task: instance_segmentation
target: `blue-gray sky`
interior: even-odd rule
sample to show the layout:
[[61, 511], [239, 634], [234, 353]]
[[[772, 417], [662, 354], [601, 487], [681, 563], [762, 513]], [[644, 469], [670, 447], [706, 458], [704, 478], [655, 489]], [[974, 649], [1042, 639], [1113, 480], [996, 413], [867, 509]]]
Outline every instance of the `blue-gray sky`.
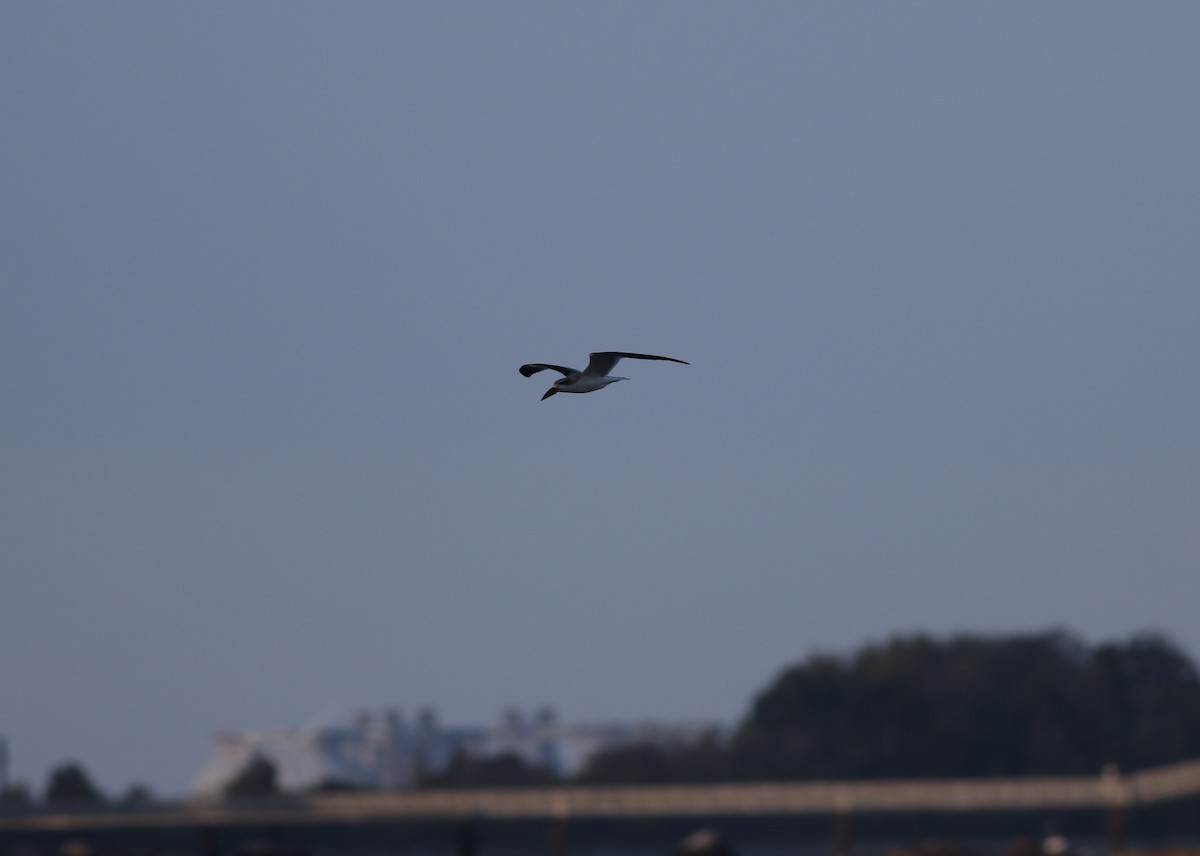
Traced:
[[[554, 704], [566, 719], [736, 719], [779, 669], [816, 650], [843, 650], [902, 631], [1073, 629], [1092, 642], [1153, 628], [1200, 653], [1200, 144], [1200, 5], [1193, 3], [397, 3], [6, 3], [0, 6], [0, 367], [4, 477], [0, 481], [0, 721], [17, 777], [40, 789], [52, 764], [78, 758], [112, 791], [137, 780], [179, 794], [204, 762], [212, 728], [293, 724], [360, 707], [435, 705], [450, 721], [488, 722], [506, 705]], [[622, 363], [629, 381], [595, 394], [538, 400], [551, 378], [518, 376], [523, 361], [581, 364], [591, 349], [646, 350], [693, 363]]]

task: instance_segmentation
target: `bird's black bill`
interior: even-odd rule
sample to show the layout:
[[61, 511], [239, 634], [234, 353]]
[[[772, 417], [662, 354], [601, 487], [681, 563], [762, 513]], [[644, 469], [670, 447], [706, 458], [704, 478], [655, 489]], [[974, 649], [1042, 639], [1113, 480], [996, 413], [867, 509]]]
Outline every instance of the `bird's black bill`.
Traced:
[[541, 400], [545, 400], [550, 397], [556, 394], [557, 390], [553, 388], [551, 388], [542, 396]]

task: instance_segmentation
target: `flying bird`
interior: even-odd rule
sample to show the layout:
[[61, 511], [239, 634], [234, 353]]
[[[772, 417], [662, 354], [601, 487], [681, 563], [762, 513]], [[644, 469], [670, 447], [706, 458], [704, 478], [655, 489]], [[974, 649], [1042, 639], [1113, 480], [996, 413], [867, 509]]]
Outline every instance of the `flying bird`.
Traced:
[[528, 377], [547, 369], [559, 372], [564, 376], [555, 381], [551, 387], [542, 397], [543, 401], [557, 393], [585, 393], [599, 390], [615, 382], [629, 379], [607, 375], [622, 358], [668, 361], [689, 365], [686, 361], [662, 356], [622, 352], [592, 352], [587, 367], [582, 371], [552, 364], [534, 363], [522, 365], [519, 370], [523, 376]]

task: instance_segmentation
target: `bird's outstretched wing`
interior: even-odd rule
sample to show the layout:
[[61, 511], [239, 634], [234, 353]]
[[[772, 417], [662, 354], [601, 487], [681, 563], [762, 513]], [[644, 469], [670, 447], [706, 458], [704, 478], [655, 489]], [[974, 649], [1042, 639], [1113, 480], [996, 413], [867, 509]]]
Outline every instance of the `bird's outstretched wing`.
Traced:
[[670, 361], [690, 365], [685, 361], [669, 357], [653, 355], [623, 352], [592, 352], [590, 356], [589, 364], [585, 370], [585, 374], [603, 376], [607, 375], [622, 358], [632, 358], [636, 359]]
[[519, 372], [526, 377], [530, 377], [535, 374], [544, 370], [551, 370], [559, 372], [565, 376], [578, 373], [576, 369], [549, 364], [526, 364], [519, 367]]

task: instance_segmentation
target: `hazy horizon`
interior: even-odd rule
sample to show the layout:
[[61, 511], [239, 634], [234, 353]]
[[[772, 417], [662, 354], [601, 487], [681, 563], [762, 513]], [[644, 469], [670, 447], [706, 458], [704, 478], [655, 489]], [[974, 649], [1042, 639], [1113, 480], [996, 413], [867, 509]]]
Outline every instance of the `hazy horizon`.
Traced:
[[[784, 664], [746, 700], [742, 711], [731, 720], [707, 719], [684, 716], [669, 718], [610, 716], [606, 718], [564, 716], [553, 703], [544, 701], [537, 704], [511, 704], [496, 710], [493, 716], [475, 720], [447, 719], [435, 702], [405, 706], [393, 701], [383, 701], [374, 706], [360, 706], [323, 710], [311, 716], [280, 722], [236, 725], [225, 724], [209, 729], [209, 739], [225, 731], [242, 732], [278, 730], [303, 730], [352, 726], [358, 717], [365, 716], [376, 719], [391, 712], [398, 712], [404, 721], [413, 722], [426, 711], [432, 711], [441, 726], [487, 727], [499, 724], [509, 715], [514, 713], [531, 721], [545, 710], [550, 710], [558, 722], [571, 725], [600, 725], [609, 723], [670, 725], [675, 724], [710, 725], [733, 730], [749, 712], [755, 696], [767, 689], [785, 669], [804, 663], [805, 658]], [[133, 786], [149, 787], [155, 798], [173, 799], [188, 796], [195, 781], [217, 755], [210, 744], [208, 753], [182, 787], [158, 791], [148, 784], [148, 779], [135, 777], [121, 787], [105, 787], [87, 764], [76, 758], [63, 758], [48, 768], [40, 781], [10, 776], [10, 784], [27, 786], [35, 799], [40, 799], [54, 769], [67, 764], [80, 764], [108, 799], [118, 799]], [[896, 634], [886, 639], [866, 640], [851, 649], [842, 650], [818, 649], [809, 653], [850, 657], [869, 645], [890, 641], [910, 634]], [[1056, 627], [1028, 632], [1065, 632], [1078, 637], [1070, 628]], [[1125, 642], [1129, 639], [1082, 640], [1094, 645], [1109, 642]], [[1157, 631], [1147, 629], [1130, 635], [1136, 636], [1148, 633], [1162, 635]], [[11, 761], [12, 747], [7, 747]], [[997, 631], [996, 636], [1009, 635]], [[957, 634], [949, 633], [943, 639]]]
[[[843, 651], [902, 632], [1073, 630], [1091, 643], [1155, 629], [1200, 654], [1200, 400], [1194, 379], [1200, 360], [1200, 6], [1186, 3], [830, 4], [369, 4], [113, 3], [0, 5], [0, 199], [0, 364], [5, 460], [0, 488], [0, 732], [9, 742], [13, 776], [40, 790], [55, 763], [78, 759], [110, 793], [141, 780], [162, 794], [181, 793], [205, 761], [212, 729], [297, 724], [333, 712], [433, 704], [449, 722], [489, 722], [505, 707], [552, 704], [565, 719], [716, 719], [730, 723], [781, 668], [817, 650]], [[538, 400], [553, 378], [517, 374], [526, 361], [582, 365], [592, 350], [666, 354], [692, 363], [621, 363], [627, 381], [595, 393]]]

